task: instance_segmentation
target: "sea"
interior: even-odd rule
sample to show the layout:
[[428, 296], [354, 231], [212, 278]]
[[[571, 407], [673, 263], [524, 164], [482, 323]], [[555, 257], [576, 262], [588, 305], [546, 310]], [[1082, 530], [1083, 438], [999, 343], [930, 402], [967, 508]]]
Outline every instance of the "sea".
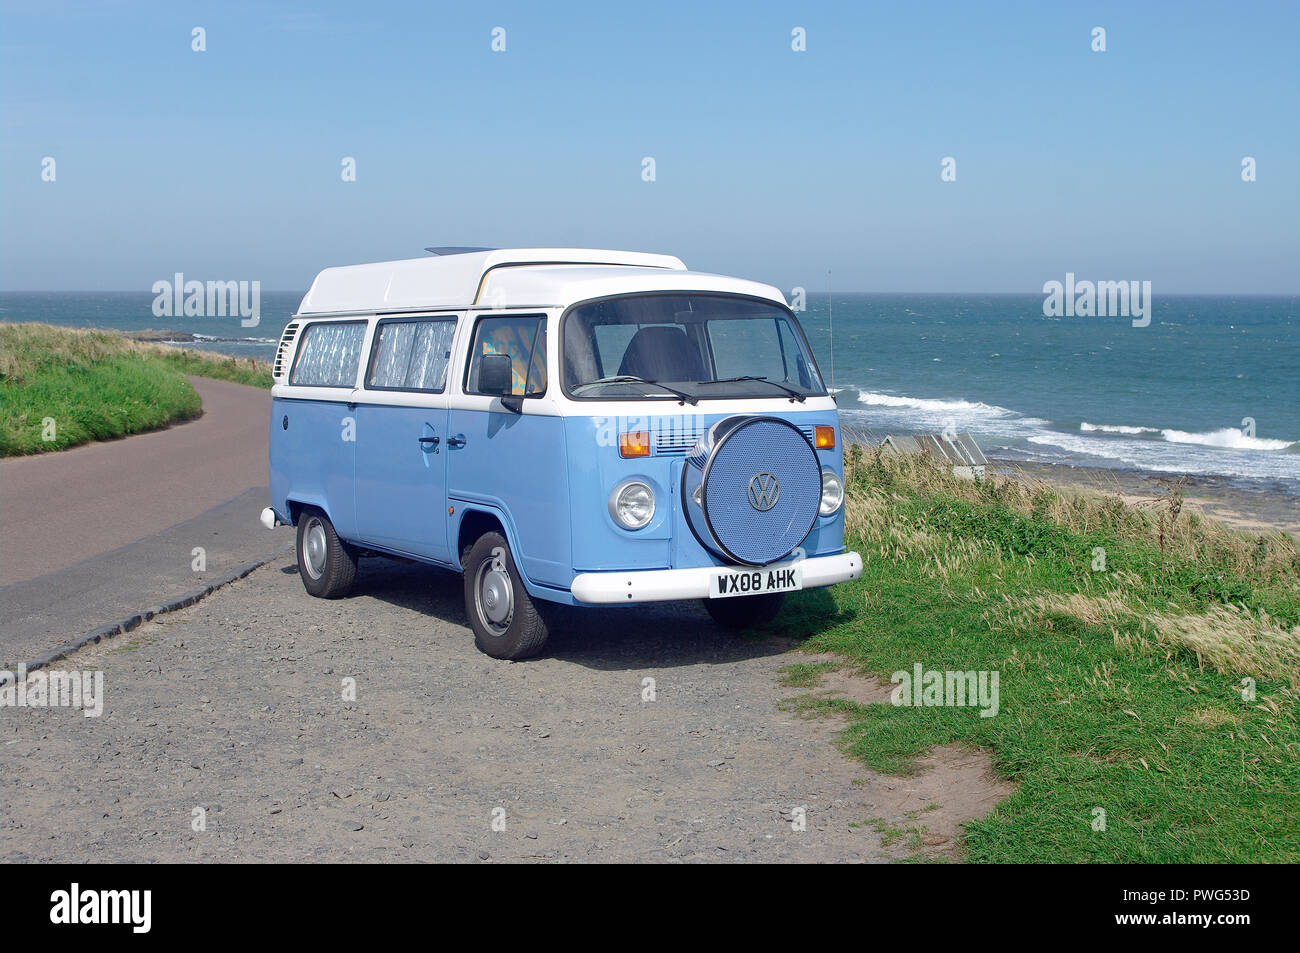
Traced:
[[[844, 422], [873, 437], [946, 431], [970, 432], [990, 457], [1013, 461], [1219, 477], [1234, 485], [1300, 497], [1300, 296], [1154, 296], [1148, 326], [1136, 327], [1130, 317], [1047, 317], [1041, 295], [979, 294], [836, 294], [810, 294], [800, 318], [827, 382], [835, 391]], [[279, 333], [301, 301], [302, 292], [262, 292], [260, 324], [246, 329], [237, 318], [155, 317], [152, 294], [141, 293], [0, 293], [0, 321], [37, 321], [72, 327], [173, 330], [195, 337], [185, 345], [242, 357], [272, 358]]]

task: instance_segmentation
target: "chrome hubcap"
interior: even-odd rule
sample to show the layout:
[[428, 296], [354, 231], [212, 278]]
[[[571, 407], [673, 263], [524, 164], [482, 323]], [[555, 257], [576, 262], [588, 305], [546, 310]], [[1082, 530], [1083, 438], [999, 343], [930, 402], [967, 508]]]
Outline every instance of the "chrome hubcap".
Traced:
[[487, 627], [498, 634], [508, 629], [513, 613], [514, 605], [512, 580], [506, 567], [504, 550], [497, 548], [492, 552], [492, 557], [481, 565], [478, 570], [475, 590], [477, 607], [480, 618]]
[[327, 558], [327, 537], [322, 523], [316, 518], [312, 518], [308, 525], [305, 535], [304, 562], [306, 570], [313, 579], [318, 579], [324, 574]]

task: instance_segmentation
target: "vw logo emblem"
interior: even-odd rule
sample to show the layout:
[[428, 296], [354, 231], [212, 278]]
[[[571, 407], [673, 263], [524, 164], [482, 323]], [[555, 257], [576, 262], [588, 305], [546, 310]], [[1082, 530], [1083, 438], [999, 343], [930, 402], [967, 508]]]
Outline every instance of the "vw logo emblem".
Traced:
[[780, 486], [776, 476], [769, 472], [761, 472], [754, 475], [748, 483], [748, 495], [749, 501], [753, 508], [761, 512], [771, 510], [778, 501], [780, 494]]

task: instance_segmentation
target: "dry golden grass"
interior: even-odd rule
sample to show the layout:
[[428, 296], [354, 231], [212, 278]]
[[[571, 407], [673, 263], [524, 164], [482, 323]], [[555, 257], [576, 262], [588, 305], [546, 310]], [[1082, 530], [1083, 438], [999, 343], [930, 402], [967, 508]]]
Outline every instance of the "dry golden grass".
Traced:
[[1193, 653], [1201, 663], [1224, 673], [1259, 678], [1285, 678], [1293, 690], [1300, 689], [1300, 626], [1287, 629], [1263, 612], [1252, 613], [1233, 606], [1213, 606], [1204, 613], [1176, 615], [1155, 613], [1146, 617], [1155, 629], [1159, 643], [1177, 646]]
[[21, 384], [43, 364], [56, 362], [73, 366], [88, 366], [118, 355], [134, 353], [134, 343], [112, 332], [83, 329], [62, 328], [36, 323], [18, 323], [14, 324], [0, 324], [0, 382]]
[[1300, 549], [1293, 538], [1279, 531], [1258, 534], [1241, 531], [1183, 508], [1180, 492], [1176, 486], [1168, 497], [1134, 505], [1117, 494], [1083, 488], [1060, 486], [1019, 473], [1015, 477], [991, 476], [979, 482], [954, 477], [949, 468], [936, 464], [928, 454], [898, 455], [852, 443], [845, 453], [846, 485], [852, 488], [846, 510], [846, 528], [867, 538], [876, 538], [891, 521], [890, 497], [894, 492], [930, 497], [947, 496], [979, 504], [999, 503], [1018, 513], [1044, 519], [1078, 535], [1105, 531], [1123, 540], [1154, 546], [1173, 559], [1216, 565], [1249, 578], [1289, 578], [1300, 582]]
[[[1046, 593], [1019, 602], [1021, 607], [1030, 611], [1024, 622], [1038, 623], [1051, 614], [1067, 615], [1091, 627], [1111, 630], [1117, 643], [1134, 650], [1162, 646], [1189, 651], [1199, 662], [1227, 675], [1286, 679], [1293, 689], [1300, 689], [1300, 626], [1286, 628], [1263, 612], [1253, 613], [1234, 606], [1212, 606], [1202, 613], [1156, 612], [1143, 605], [1130, 590], [1118, 588], [1101, 595]], [[1138, 622], [1143, 636], [1122, 635], [1118, 629], [1128, 627]]]
[[40, 374], [42, 369], [53, 366], [87, 368], [114, 357], [133, 356], [163, 358], [185, 372], [253, 384], [269, 382], [270, 364], [251, 358], [241, 359], [221, 354], [155, 342], [135, 341], [114, 331], [60, 327], [39, 323], [23, 323], [0, 323], [0, 384], [21, 385]]
[[1226, 725], [1235, 725], [1240, 723], [1241, 719], [1238, 715], [1221, 708], [1198, 708], [1193, 710], [1186, 716], [1179, 719], [1205, 727], [1218, 727]]
[[[1180, 497], [1153, 505], [1129, 503], [1116, 494], [1053, 485], [1040, 480], [994, 476], [980, 482], [959, 479], [924, 455], [896, 455], [857, 445], [846, 452], [847, 527], [861, 539], [872, 541], [883, 558], [912, 560], [916, 572], [945, 581], [975, 560], [1003, 560], [1001, 550], [983, 538], [939, 532], [897, 517], [901, 503], [911, 498], [955, 498], [978, 506], [1001, 507], [1051, 523], [1080, 536], [1099, 532], [1121, 541], [1157, 549], [1170, 562], [1193, 563], [1211, 570], [1292, 586], [1300, 581], [1300, 557], [1294, 540], [1282, 533], [1255, 535], [1182, 510]], [[1050, 615], [1067, 615], [1092, 628], [1111, 631], [1117, 644], [1135, 651], [1181, 650], [1192, 654], [1200, 664], [1229, 675], [1284, 679], [1300, 690], [1300, 627], [1287, 628], [1261, 611], [1253, 612], [1234, 605], [1217, 605], [1191, 613], [1158, 601], [1159, 612], [1144, 600], [1150, 581], [1131, 571], [1111, 571], [1105, 592], [1044, 592], [1031, 596], [1007, 597], [985, 615], [1020, 624], [1043, 624]]]
[[1037, 615], [1058, 614], [1067, 615], [1089, 626], [1096, 628], [1107, 628], [1144, 614], [1142, 607], [1132, 602], [1133, 596], [1120, 588], [1101, 595], [1047, 593], [1022, 601], [1021, 605], [1035, 610]]

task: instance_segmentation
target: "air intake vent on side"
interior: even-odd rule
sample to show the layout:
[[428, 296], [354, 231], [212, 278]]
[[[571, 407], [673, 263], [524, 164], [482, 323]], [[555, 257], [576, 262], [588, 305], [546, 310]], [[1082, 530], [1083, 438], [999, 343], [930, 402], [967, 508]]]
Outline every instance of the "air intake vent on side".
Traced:
[[291, 322], [285, 327], [278, 345], [273, 366], [273, 378], [280, 380], [287, 372], [285, 361], [299, 326], [299, 322]]

